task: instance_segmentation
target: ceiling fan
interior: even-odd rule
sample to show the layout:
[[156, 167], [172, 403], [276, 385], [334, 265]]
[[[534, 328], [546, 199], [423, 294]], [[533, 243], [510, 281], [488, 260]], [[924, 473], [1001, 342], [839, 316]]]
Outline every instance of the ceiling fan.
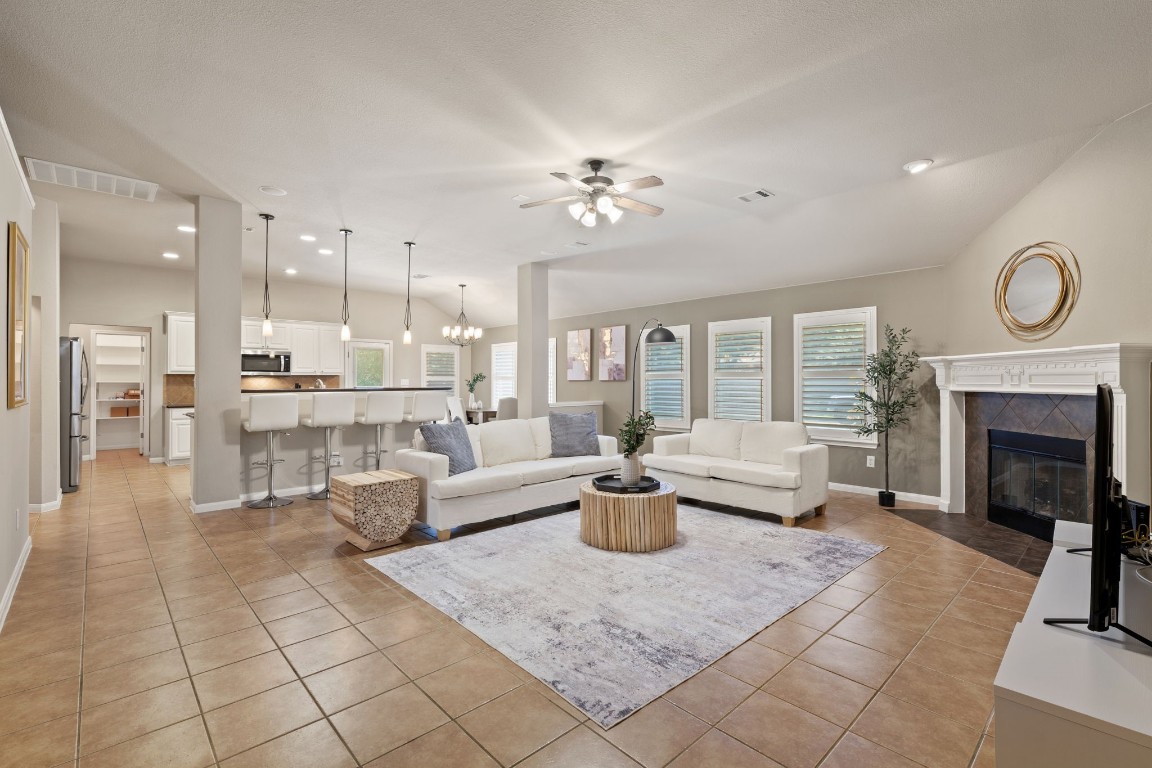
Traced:
[[561, 197], [524, 203], [519, 208], [527, 208], [556, 203], [569, 203], [568, 210], [572, 217], [587, 227], [595, 227], [598, 214], [606, 215], [613, 224], [622, 216], [622, 209], [629, 210], [651, 216], [658, 216], [664, 212], [662, 208], [623, 196], [628, 192], [663, 185], [663, 180], [656, 176], [649, 176], [615, 184], [611, 178], [599, 175], [605, 161], [594, 159], [587, 162], [593, 174], [580, 180], [564, 172], [553, 172], [551, 175], [575, 187], [578, 193]]

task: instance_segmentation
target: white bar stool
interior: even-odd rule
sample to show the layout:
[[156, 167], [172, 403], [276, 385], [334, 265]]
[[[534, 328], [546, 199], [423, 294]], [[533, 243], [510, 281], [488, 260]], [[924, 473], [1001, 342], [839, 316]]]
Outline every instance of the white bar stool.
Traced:
[[293, 393], [277, 393], [250, 395], [248, 415], [242, 422], [242, 428], [249, 432], [267, 432], [267, 460], [253, 462], [253, 466], [267, 466], [268, 486], [267, 495], [264, 499], [247, 504], [248, 508], [265, 509], [293, 504], [293, 499], [277, 497], [274, 492], [273, 473], [275, 464], [282, 463], [283, 459], [276, 459], [274, 453], [274, 433], [282, 430], [293, 429], [299, 426], [299, 397]]
[[404, 417], [404, 422], [425, 423], [439, 421], [445, 418], [447, 405], [448, 390], [434, 390], [432, 391], [416, 391], [413, 396], [411, 410]]
[[402, 391], [372, 391], [361, 401], [355, 420], [358, 424], [375, 425], [375, 450], [366, 453], [375, 456], [375, 470], [381, 470], [382, 455], [385, 451], [382, 446], [382, 432], [385, 426], [398, 424], [404, 421], [406, 393]]
[[332, 453], [331, 446], [332, 428], [350, 426], [355, 422], [356, 410], [356, 392], [328, 392], [312, 394], [310, 413], [301, 418], [301, 424], [308, 427], [325, 429], [324, 470], [324, 486], [321, 490], [307, 495], [308, 499], [319, 500], [328, 499], [330, 494], [330, 482]]

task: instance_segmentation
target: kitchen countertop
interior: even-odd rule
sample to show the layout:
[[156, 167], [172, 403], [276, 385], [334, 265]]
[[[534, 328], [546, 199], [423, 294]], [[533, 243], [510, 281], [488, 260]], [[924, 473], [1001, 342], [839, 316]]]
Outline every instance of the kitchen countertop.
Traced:
[[168, 409], [175, 408], [194, 408], [194, 405], [190, 404], [184, 405], [176, 404], [178, 405], [165, 405], [164, 407]]
[[447, 388], [421, 387], [378, 387], [374, 388], [312, 388], [290, 389], [241, 389], [241, 394], [263, 394], [288, 392], [297, 393], [336, 392], [360, 392], [383, 391], [451, 391]]

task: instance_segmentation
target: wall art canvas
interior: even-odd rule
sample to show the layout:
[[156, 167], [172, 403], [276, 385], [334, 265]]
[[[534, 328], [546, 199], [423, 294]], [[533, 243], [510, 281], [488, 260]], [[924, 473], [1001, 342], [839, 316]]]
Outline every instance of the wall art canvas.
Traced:
[[567, 339], [567, 381], [586, 381], [591, 380], [591, 363], [592, 359], [591, 336], [591, 329], [568, 330]]
[[599, 381], [623, 381], [627, 380], [626, 355], [626, 325], [598, 328], [598, 347]]
[[7, 328], [8, 408], [14, 408], [28, 404], [28, 350], [27, 346], [29, 307], [29, 258], [27, 241], [16, 222], [8, 222], [8, 307]]

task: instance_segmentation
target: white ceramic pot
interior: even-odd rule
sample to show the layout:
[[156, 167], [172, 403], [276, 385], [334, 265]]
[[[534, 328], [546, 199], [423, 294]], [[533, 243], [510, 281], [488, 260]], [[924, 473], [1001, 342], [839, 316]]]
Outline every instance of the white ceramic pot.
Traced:
[[640, 459], [638, 453], [622, 456], [621, 473], [621, 482], [625, 485], [638, 485], [640, 481], [641, 473]]

